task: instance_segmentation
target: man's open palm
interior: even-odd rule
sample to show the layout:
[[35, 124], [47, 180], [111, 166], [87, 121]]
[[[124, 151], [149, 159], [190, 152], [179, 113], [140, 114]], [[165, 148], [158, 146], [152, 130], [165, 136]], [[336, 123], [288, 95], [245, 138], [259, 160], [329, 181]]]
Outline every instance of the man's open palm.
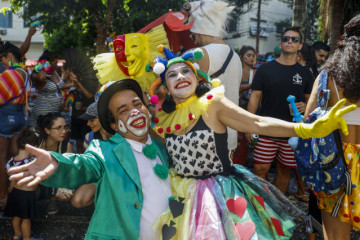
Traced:
[[52, 173], [54, 173], [57, 168], [58, 164], [57, 160], [48, 152], [42, 149], [38, 148], [32, 146], [27, 144], [25, 148], [28, 152], [35, 156], [35, 160], [27, 164], [17, 167], [11, 168], [9, 171], [10, 176], [9, 180], [18, 180], [18, 185], [23, 185], [27, 184], [28, 187], [34, 186], [45, 180], [50, 177]]

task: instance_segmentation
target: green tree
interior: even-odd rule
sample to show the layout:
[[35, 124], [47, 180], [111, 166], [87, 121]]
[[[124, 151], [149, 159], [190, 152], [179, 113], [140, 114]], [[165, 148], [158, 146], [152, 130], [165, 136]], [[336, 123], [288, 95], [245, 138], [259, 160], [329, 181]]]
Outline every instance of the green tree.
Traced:
[[[165, 13], [170, 9], [178, 10], [185, 1], [181, 0], [158, 1], [152, 0], [68, 0], [56, 1], [48, 0], [12, 0], [11, 5], [12, 11], [20, 13], [21, 17], [28, 21], [40, 20], [43, 30], [48, 48], [53, 51], [58, 52], [67, 47], [76, 47], [81, 48], [98, 53], [105, 52], [105, 41], [107, 36], [114, 32], [118, 35], [127, 33], [137, 31], [153, 20]], [[22, 14], [19, 10], [22, 6], [26, 9]]]

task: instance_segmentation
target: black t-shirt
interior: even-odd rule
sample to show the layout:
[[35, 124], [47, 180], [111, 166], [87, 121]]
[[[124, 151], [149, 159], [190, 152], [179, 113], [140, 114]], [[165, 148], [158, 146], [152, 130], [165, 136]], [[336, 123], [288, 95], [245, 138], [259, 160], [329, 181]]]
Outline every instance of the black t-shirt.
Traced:
[[295, 102], [305, 102], [305, 94], [311, 94], [312, 86], [314, 81], [311, 72], [308, 68], [297, 63], [294, 65], [283, 65], [275, 61], [264, 64], [257, 70], [252, 83], [251, 89], [254, 90], [262, 91], [261, 107], [260, 114], [262, 116], [268, 116], [292, 122], [292, 117], [290, 114], [289, 104], [287, 101], [287, 96], [292, 95], [296, 97]]

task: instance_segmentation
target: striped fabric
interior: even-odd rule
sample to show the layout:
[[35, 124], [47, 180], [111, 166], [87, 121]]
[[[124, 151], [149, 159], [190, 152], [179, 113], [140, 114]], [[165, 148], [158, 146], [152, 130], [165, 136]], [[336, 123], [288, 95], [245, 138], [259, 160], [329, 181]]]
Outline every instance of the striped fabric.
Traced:
[[[11, 98], [16, 97], [20, 95], [25, 86], [25, 81], [17, 71], [13, 69], [6, 69], [0, 76], [0, 105], [7, 103]], [[21, 96], [9, 103], [12, 104], [19, 104], [23, 105], [26, 104], [26, 96], [25, 91]]]
[[279, 160], [280, 163], [290, 168], [295, 168], [297, 167], [295, 158], [294, 153], [287, 140], [275, 139], [271, 138], [259, 137], [253, 153], [254, 163], [261, 164], [271, 164], [275, 157]]

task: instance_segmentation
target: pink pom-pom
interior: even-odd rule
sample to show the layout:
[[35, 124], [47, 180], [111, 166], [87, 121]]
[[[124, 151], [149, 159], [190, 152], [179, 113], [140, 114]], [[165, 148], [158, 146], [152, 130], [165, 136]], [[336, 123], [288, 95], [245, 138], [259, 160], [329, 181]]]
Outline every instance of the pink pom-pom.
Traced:
[[167, 127], [166, 131], [169, 133], [171, 132], [171, 127]]
[[178, 130], [182, 127], [181, 126], [180, 124], [176, 124], [175, 127], [176, 130]]
[[159, 99], [157, 95], [152, 95], [154, 96], [151, 96], [150, 100], [152, 104], [156, 105], [158, 103]]
[[159, 128], [158, 131], [158, 133], [161, 133], [159, 134], [163, 133], [163, 129], [161, 128]]
[[154, 118], [153, 121], [156, 125], [159, 121], [159, 119], [158, 118]]

